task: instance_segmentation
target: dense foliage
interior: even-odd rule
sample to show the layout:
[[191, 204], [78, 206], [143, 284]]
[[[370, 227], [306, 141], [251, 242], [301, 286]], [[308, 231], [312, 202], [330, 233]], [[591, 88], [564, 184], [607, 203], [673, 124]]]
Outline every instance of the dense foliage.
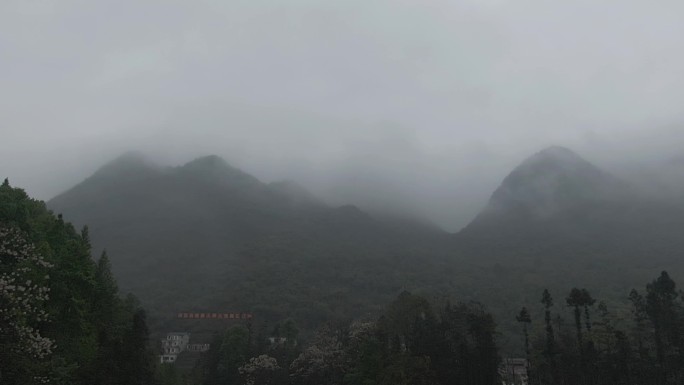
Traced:
[[[605, 301], [597, 304], [586, 289], [572, 288], [564, 302], [554, 303], [550, 293], [545, 290], [541, 300], [546, 313], [543, 322], [530, 319], [525, 307], [516, 319], [522, 324], [525, 336], [531, 323], [537, 332], [532, 344], [532, 349], [526, 349], [530, 362], [529, 375], [532, 384], [605, 385], [635, 384], [672, 385], [684, 383], [684, 302], [673, 281], [665, 271], [660, 276], [647, 285], [644, 294], [633, 289], [629, 295], [631, 305], [628, 312], [611, 311]], [[572, 312], [572, 322], [564, 322], [563, 304]], [[526, 337], [525, 346], [529, 345]]]
[[[50, 207], [78, 225], [90, 225], [93, 247], [111, 251], [113, 270], [121, 288], [138, 296], [148, 312], [152, 332], [160, 334], [187, 326], [173, 321], [173, 315], [181, 311], [250, 311], [269, 323], [292, 317], [305, 333], [330, 319], [340, 323], [368, 314], [377, 314], [403, 289], [431, 299], [454, 298], [484, 302], [497, 319], [501, 333], [498, 343], [507, 355], [522, 355], [517, 336], [521, 329], [509, 315], [517, 312], [520, 301], [534, 300], [545, 287], [556, 293], [578, 284], [615, 306], [631, 287], [652, 277], [666, 266], [672, 275], [684, 275], [680, 250], [684, 249], [684, 212], [675, 205], [645, 200], [622, 182], [564, 149], [550, 149], [530, 158], [506, 177], [481, 216], [457, 235], [415, 221], [371, 215], [354, 206], [330, 207], [291, 183], [265, 183], [213, 156], [200, 158], [179, 167], [158, 167], [130, 154], [108, 164], [81, 183], [48, 203]], [[544, 317], [530, 307], [531, 317]]]
[[[263, 183], [214, 157], [201, 158], [178, 168], [158, 168], [131, 157], [114, 162], [50, 204], [79, 224], [94, 224], [80, 231], [6, 181], [0, 188], [0, 379], [3, 384], [155, 384], [175, 385], [274, 384], [493, 384], [499, 381], [497, 344], [507, 356], [528, 357], [530, 380], [537, 385], [684, 384], [684, 314], [681, 295], [665, 272], [644, 291], [624, 295], [634, 283], [647, 279], [666, 266], [673, 275], [684, 273], [682, 258], [684, 213], [670, 206], [635, 200], [631, 192], [612, 199], [624, 185], [563, 150], [534, 157], [515, 170], [495, 193], [488, 208], [464, 232], [453, 235], [419, 223], [374, 218], [353, 206], [329, 207], [292, 185]], [[206, 326], [172, 319], [178, 311], [242, 311], [255, 313], [255, 324], [221, 331], [191, 373], [184, 373], [179, 364], [155, 367], [145, 313], [134, 298], [121, 299], [112, 268], [125, 289], [139, 294], [151, 315], [153, 335], [178, 330], [195, 332]], [[494, 318], [476, 304], [447, 304], [450, 297], [486, 302], [500, 323], [499, 334], [494, 333]], [[91, 244], [113, 251], [114, 268], [105, 252], [96, 262], [91, 256]], [[589, 289], [573, 288], [562, 301], [551, 295], [576, 284]], [[368, 313], [371, 320], [350, 322]], [[511, 318], [522, 300], [527, 305]], [[397, 300], [384, 307], [399, 292], [406, 290]]]
[[260, 341], [251, 337], [251, 328], [235, 327], [225, 332], [201, 360], [196, 372], [195, 382], [206, 385], [230, 384], [361, 385], [457, 384], [488, 385], [499, 384], [498, 369], [499, 360], [494, 340], [494, 323], [492, 317], [477, 304], [448, 304], [436, 311], [428, 301], [421, 297], [403, 291], [378, 319], [353, 322], [349, 324], [335, 326], [327, 324], [318, 329], [308, 345], [301, 348], [297, 345], [296, 332], [292, 325], [285, 328], [286, 332], [269, 344], [260, 347]]
[[120, 299], [115, 281], [112, 275], [108, 257], [104, 253], [96, 263], [91, 257], [88, 230], [77, 232], [72, 225], [53, 215], [42, 202], [29, 198], [23, 190], [11, 187], [6, 179], [0, 187], [0, 383], [9, 385], [50, 384], [153, 384], [155, 380], [155, 369], [153, 353], [149, 347], [145, 313], [134, 298]]

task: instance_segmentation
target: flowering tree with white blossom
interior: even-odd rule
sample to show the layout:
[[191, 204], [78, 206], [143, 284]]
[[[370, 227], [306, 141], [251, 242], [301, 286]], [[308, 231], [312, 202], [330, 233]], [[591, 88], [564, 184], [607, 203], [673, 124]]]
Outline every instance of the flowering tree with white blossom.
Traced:
[[244, 380], [244, 385], [267, 385], [272, 383], [277, 372], [281, 369], [278, 364], [276, 359], [264, 354], [257, 357], [250, 358], [249, 362], [238, 368], [239, 373]]
[[42, 258], [20, 230], [10, 227], [0, 225], [0, 357], [0, 382], [19, 376], [17, 372], [21, 367], [15, 363], [28, 360], [33, 362], [47, 358], [51, 353], [54, 346], [52, 340], [41, 335], [39, 326], [49, 321], [44, 304], [49, 298], [49, 290], [46, 283], [51, 265]]

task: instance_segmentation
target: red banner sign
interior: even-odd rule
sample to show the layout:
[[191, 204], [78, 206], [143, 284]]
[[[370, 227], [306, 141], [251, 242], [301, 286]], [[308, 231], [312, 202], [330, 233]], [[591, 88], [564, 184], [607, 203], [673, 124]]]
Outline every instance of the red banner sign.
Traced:
[[229, 320], [250, 319], [254, 316], [250, 313], [178, 313], [177, 318], [184, 319], [212, 319]]

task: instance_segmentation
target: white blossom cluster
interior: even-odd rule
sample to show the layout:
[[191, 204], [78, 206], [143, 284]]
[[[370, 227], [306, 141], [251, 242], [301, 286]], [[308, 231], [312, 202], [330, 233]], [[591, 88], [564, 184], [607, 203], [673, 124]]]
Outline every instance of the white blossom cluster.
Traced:
[[41, 336], [35, 325], [39, 323], [48, 321], [48, 315], [45, 311], [43, 305], [49, 298], [49, 288], [42, 283], [50, 277], [45, 273], [52, 266], [40, 256], [19, 230], [0, 226], [0, 335], [11, 336], [14, 341], [8, 347], [17, 353], [24, 354], [37, 358], [43, 358], [52, 353], [54, 342], [47, 338]]
[[374, 321], [369, 321], [366, 320], [362, 321], [354, 321], [350, 326], [349, 333], [349, 337], [351, 341], [361, 340], [365, 339], [375, 331], [377, 326]]
[[318, 333], [313, 344], [306, 349], [290, 364], [291, 377], [309, 377], [319, 373], [323, 373], [328, 371], [343, 370], [343, 364], [344, 350], [341, 342], [337, 336], [329, 334], [326, 330]]
[[245, 385], [255, 385], [257, 378], [266, 373], [280, 369], [276, 359], [267, 355], [261, 355], [257, 357], [250, 358], [249, 362], [238, 368], [239, 374], [245, 378]]

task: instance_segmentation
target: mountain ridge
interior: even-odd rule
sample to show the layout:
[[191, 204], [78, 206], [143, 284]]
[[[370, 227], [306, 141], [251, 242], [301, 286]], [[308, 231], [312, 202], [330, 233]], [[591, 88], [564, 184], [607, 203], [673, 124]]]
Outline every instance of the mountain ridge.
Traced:
[[619, 255], [636, 257], [640, 253], [646, 253], [653, 250], [656, 244], [663, 249], [676, 250], [684, 246], [676, 234], [678, 228], [684, 228], [684, 211], [672, 204], [653, 200], [641, 195], [633, 185], [595, 166], [568, 149], [557, 147], [552, 147], [530, 156], [508, 174], [492, 195], [488, 204], [468, 225], [455, 236], [461, 244], [459, 248], [475, 253], [508, 255], [507, 250], [520, 250], [531, 247], [550, 252], [560, 249], [573, 249], [577, 254], [594, 255]]
[[[399, 254], [428, 242], [412, 234], [412, 227], [392, 228], [353, 205], [331, 207], [323, 203], [302, 187], [289, 182], [264, 183], [215, 156], [199, 157], [179, 167], [154, 168], [148, 170], [146, 164], [138, 163], [144, 170], [142, 178], [120, 178], [118, 174], [98, 172], [78, 185], [48, 202], [48, 206], [79, 226], [88, 224], [95, 251], [107, 248], [111, 256], [113, 268], [123, 289], [138, 294], [146, 304], [155, 303], [166, 312], [174, 302], [154, 298], [196, 291], [205, 284], [221, 288], [226, 277], [246, 285], [247, 275], [262, 275], [262, 270], [253, 271], [255, 261], [274, 258], [280, 259], [269, 263], [287, 263], [291, 259], [312, 258], [329, 261], [340, 257], [349, 261], [387, 257]], [[116, 163], [105, 165], [105, 169], [116, 169], [117, 164], [133, 164], [137, 159], [117, 158]]]
[[[625, 282], [640, 282], [651, 277], [665, 262], [676, 275], [684, 266], [677, 258], [684, 246], [680, 232], [684, 227], [684, 214], [670, 207], [635, 199], [623, 181], [602, 170], [565, 148], [550, 148], [533, 155], [512, 170], [492, 196], [491, 203], [462, 232], [448, 233], [411, 218], [373, 215], [353, 205], [334, 207], [324, 204], [305, 189], [290, 182], [264, 183], [215, 156], [201, 157], [175, 168], [142, 165], [137, 178], [119, 178], [116, 173], [98, 173], [47, 203], [48, 207], [78, 225], [89, 224], [94, 250], [107, 249], [122, 290], [135, 293], [150, 310], [157, 328], [177, 327], [167, 316], [180, 308], [199, 311], [211, 308], [240, 308], [268, 319], [294, 318], [306, 329], [326, 319], [345, 319], [372, 312], [404, 289], [436, 296], [450, 295], [489, 303], [504, 320], [516, 311], [511, 304], [543, 286], [551, 288], [575, 284], [601, 273], [604, 284], [624, 291]], [[537, 202], [546, 204], [540, 215]], [[619, 267], [621, 274], [610, 275]]]

